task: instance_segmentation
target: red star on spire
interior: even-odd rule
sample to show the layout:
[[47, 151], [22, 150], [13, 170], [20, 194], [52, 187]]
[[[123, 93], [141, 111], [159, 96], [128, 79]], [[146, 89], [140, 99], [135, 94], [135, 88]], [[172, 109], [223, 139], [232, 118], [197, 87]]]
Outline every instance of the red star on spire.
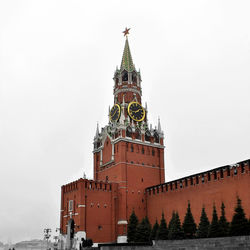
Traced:
[[127, 26], [123, 32], [125, 37], [126, 36], [129, 34], [130, 27], [128, 30]]

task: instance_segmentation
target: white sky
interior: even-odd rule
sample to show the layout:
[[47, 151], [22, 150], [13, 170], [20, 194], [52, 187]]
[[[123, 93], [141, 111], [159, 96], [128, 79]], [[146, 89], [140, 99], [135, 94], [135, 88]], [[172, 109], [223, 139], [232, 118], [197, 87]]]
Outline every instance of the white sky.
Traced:
[[137, 1], [133, 0], [121, 1], [20, 1], [2, 0], [0, 4], [0, 196], [1, 203], [0, 214], [0, 241], [16, 241], [42, 238], [45, 226], [54, 229], [59, 226], [60, 190], [61, 185], [82, 177], [85, 170], [87, 177], [92, 178], [92, 144], [97, 121], [104, 127], [108, 121], [108, 106], [113, 104], [113, 75], [116, 65], [120, 65], [125, 40], [122, 33], [126, 26], [131, 28], [129, 39], [133, 60], [137, 68], [141, 68], [143, 95], [143, 103], [147, 100], [149, 111], [149, 119], [155, 126], [159, 115], [165, 135], [165, 158], [166, 180], [170, 180], [250, 158], [249, 142], [250, 114], [250, 1], [213, 0]]

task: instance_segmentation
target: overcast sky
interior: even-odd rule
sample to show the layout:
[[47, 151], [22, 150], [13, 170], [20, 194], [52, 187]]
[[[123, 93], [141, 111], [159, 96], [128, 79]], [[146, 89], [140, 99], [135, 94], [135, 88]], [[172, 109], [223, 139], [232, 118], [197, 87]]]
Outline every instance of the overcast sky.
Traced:
[[59, 226], [60, 186], [82, 177], [85, 171], [88, 178], [92, 178], [93, 169], [92, 158], [93, 139], [98, 121], [101, 127], [108, 123], [108, 106], [113, 104], [113, 76], [116, 65], [120, 65], [125, 41], [122, 32], [126, 26], [131, 28], [129, 40], [132, 57], [137, 69], [141, 69], [142, 80], [143, 102], [148, 101], [149, 122], [156, 126], [159, 115], [165, 135], [165, 159], [166, 181], [250, 158], [250, 69], [250, 0], [243, 1], [217, 0], [134, 1], [100, 1], [20, 1], [2, 0], [0, 4], [0, 201], [0, 241], [13, 242], [43, 237], [43, 229], [48, 226], [54, 230]]

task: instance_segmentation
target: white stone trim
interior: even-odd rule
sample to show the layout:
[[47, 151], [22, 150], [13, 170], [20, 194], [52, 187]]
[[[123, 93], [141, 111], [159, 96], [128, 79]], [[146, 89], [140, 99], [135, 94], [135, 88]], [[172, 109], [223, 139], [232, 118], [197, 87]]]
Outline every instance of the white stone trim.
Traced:
[[[160, 168], [156, 166], [154, 167], [152, 166], [139, 164], [126, 162], [119, 162], [109, 167], [110, 168], [116, 167], [117, 165], [122, 164], [132, 165], [134, 166], [147, 168], [160, 169], [164, 170], [164, 168]], [[105, 169], [98, 171], [98, 173], [103, 172]]]
[[124, 85], [122, 89], [119, 89], [114, 91], [114, 95], [116, 95], [122, 92], [128, 92], [129, 91], [134, 92], [140, 95], [142, 95], [141, 91], [140, 91], [137, 89], [136, 89], [130, 87], [126, 87]]
[[79, 203], [78, 208], [85, 207], [86, 207], [86, 205], [82, 205], [80, 204]]
[[127, 220], [119, 220], [117, 224], [120, 225], [127, 225], [128, 224]]
[[127, 243], [127, 236], [118, 236], [117, 239], [117, 243]]

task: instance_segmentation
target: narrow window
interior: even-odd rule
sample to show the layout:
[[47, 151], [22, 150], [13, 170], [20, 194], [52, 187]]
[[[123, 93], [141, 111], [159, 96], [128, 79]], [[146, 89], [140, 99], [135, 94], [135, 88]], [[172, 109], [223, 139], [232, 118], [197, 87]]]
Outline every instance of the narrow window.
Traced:
[[189, 180], [185, 179], [185, 186], [188, 186], [188, 181]]
[[131, 152], [134, 152], [134, 149], [132, 143], [131, 146]]
[[182, 179], [180, 182], [180, 188], [183, 188]]
[[155, 154], [155, 150], [153, 148], [152, 150], [152, 156], [156, 155]]
[[69, 200], [68, 211], [73, 211], [73, 200]]
[[145, 152], [144, 147], [142, 147], [142, 154], [146, 153]]
[[128, 74], [129, 73], [125, 72], [122, 77], [122, 81], [128, 81]]
[[176, 180], [175, 185], [175, 189], [179, 188], [178, 187], [178, 184]]
[[190, 185], [193, 185], [193, 177], [190, 177]]
[[230, 167], [227, 167], [227, 176], [230, 176]]

